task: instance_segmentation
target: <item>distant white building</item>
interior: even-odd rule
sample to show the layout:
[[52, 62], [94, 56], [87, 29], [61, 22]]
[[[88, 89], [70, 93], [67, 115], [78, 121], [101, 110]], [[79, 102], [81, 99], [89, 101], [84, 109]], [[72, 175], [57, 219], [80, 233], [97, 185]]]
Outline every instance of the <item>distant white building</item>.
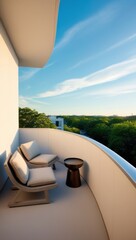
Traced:
[[54, 116], [49, 116], [49, 118], [53, 124], [55, 124], [58, 129], [63, 130], [64, 128], [64, 119], [62, 117]]

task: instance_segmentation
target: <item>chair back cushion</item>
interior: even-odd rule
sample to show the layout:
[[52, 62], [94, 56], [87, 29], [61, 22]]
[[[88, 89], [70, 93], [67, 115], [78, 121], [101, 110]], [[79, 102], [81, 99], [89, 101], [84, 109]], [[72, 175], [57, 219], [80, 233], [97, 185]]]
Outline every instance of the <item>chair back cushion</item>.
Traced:
[[31, 141], [20, 145], [21, 150], [28, 161], [29, 161], [35, 157], [39, 155], [40, 155], [41, 152], [40, 151], [38, 144], [37, 145], [36, 141]]
[[15, 152], [12, 156], [10, 160], [10, 164], [15, 174], [20, 181], [21, 182], [24, 184], [26, 184], [28, 180], [29, 176], [29, 169], [25, 161], [18, 151], [15, 151]]

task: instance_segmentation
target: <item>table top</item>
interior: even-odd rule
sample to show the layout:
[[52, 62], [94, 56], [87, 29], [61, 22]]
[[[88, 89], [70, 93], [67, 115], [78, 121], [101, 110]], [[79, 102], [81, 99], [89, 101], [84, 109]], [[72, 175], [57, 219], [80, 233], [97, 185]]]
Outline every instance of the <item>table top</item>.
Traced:
[[68, 166], [82, 166], [83, 164], [83, 160], [79, 158], [73, 158], [75, 157], [71, 158], [68, 158], [64, 160], [65, 165]]

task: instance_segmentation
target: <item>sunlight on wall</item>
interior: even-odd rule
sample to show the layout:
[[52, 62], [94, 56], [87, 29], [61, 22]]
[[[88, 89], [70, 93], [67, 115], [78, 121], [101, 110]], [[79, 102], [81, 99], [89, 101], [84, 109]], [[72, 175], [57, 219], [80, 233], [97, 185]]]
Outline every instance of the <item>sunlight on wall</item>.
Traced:
[[0, 108], [1, 112], [0, 123], [0, 190], [1, 190], [7, 178], [4, 168], [3, 163], [10, 152], [14, 152], [18, 144], [18, 61], [11, 44], [2, 25], [1, 21], [0, 23]]

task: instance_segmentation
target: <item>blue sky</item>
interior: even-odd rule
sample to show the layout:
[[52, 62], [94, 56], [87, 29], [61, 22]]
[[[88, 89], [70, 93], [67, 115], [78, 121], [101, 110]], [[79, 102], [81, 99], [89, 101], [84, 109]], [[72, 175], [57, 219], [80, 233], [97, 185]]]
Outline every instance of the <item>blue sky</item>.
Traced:
[[19, 103], [20, 107], [29, 107], [38, 111], [43, 112], [47, 115], [117, 115], [123, 116], [136, 114], [136, 0], [72, 0], [60, 0], [59, 15], [54, 49], [46, 65], [42, 69], [26, 68], [20, 67], [19, 72]]

